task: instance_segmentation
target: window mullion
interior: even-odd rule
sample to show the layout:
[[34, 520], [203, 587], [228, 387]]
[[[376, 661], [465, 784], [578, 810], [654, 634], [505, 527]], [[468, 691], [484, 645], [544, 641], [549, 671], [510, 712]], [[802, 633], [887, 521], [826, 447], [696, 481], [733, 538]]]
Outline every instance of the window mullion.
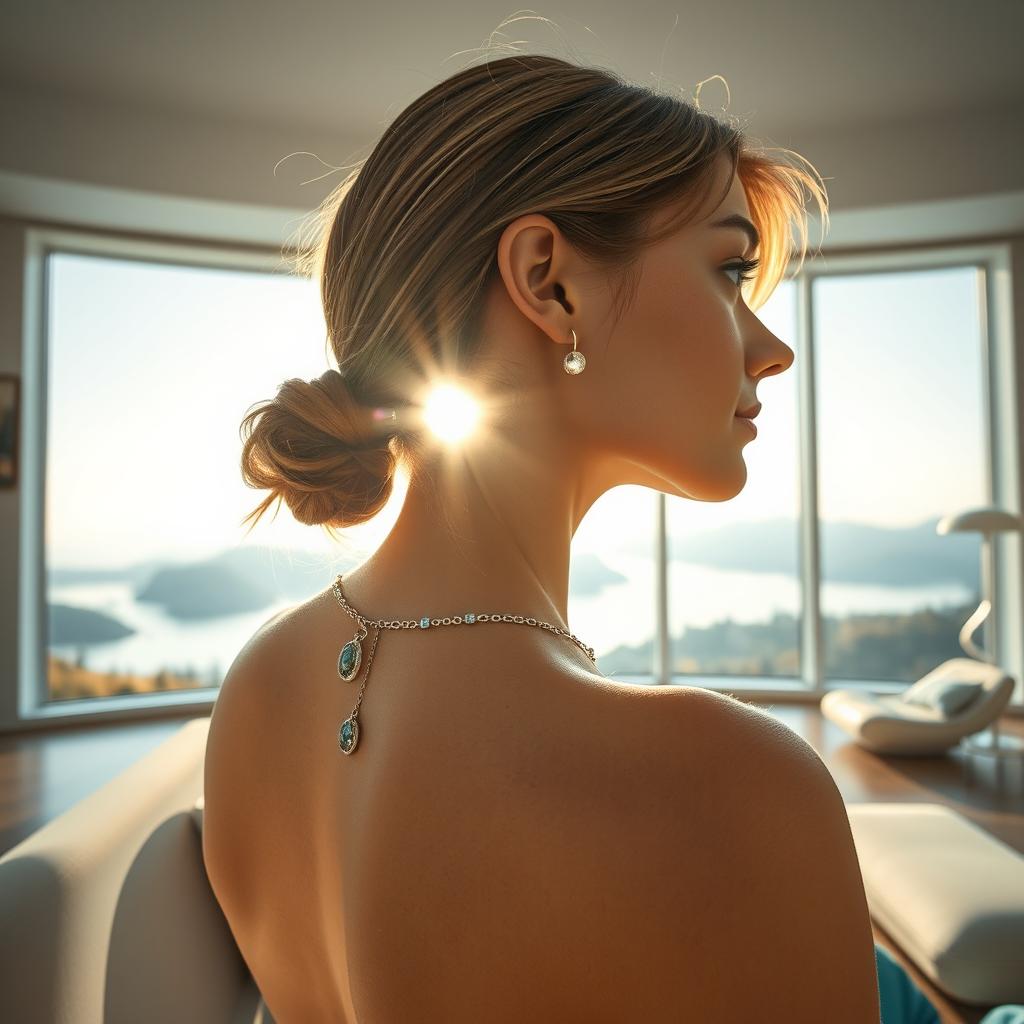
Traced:
[[655, 617], [656, 621], [653, 670], [655, 684], [668, 684], [672, 682], [672, 670], [668, 613], [668, 552], [666, 514], [666, 494], [660, 491], [656, 495], [655, 552], [656, 566], [655, 589]]
[[798, 397], [797, 408], [800, 451], [799, 469], [800, 479], [800, 519], [799, 523], [802, 609], [800, 670], [804, 685], [814, 692], [824, 692], [824, 649], [820, 608], [820, 541], [818, 497], [816, 411], [815, 394], [815, 340], [813, 327], [812, 276], [804, 272], [796, 278], [797, 324], [797, 340], [801, 357], [796, 362], [798, 377]]

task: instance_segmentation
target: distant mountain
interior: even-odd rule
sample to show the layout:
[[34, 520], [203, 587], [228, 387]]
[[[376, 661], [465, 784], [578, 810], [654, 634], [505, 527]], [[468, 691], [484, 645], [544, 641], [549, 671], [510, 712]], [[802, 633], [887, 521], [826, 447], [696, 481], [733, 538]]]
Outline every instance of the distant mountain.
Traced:
[[[183, 619], [205, 618], [258, 610], [280, 600], [302, 601], [326, 587], [336, 574], [361, 563], [362, 557], [341, 554], [334, 556], [304, 550], [245, 545], [223, 551], [208, 559], [184, 565], [151, 560], [118, 569], [49, 569], [51, 585], [116, 581], [130, 582], [138, 599], [162, 604], [170, 614]], [[936, 518], [908, 528], [885, 528], [852, 523], [823, 523], [821, 543], [822, 571], [826, 582], [915, 587], [956, 582], [972, 592], [980, 590], [979, 536], [969, 533], [941, 536], [935, 533]], [[799, 574], [799, 540], [796, 520], [781, 518], [764, 522], [732, 524], [692, 535], [669, 538], [669, 559], [722, 570], [773, 573], [794, 577]], [[599, 555], [587, 552], [570, 559], [570, 593], [590, 597], [625, 578], [607, 566]], [[616, 548], [651, 557], [649, 541], [623, 537], [613, 538]]]
[[597, 595], [607, 586], [627, 581], [627, 576], [608, 567], [601, 558], [592, 553], [582, 553], [571, 558], [570, 569], [569, 588], [572, 595], [588, 597]]
[[136, 630], [124, 624], [117, 619], [103, 612], [60, 604], [49, 604], [48, 609], [49, 633], [49, 643], [53, 645], [88, 645], [119, 640], [134, 634]]
[[344, 573], [361, 562], [362, 558], [339, 556], [332, 557], [308, 551], [248, 545], [227, 550], [211, 558], [206, 565], [226, 569], [257, 586], [268, 588], [279, 598], [305, 600], [328, 586], [339, 572]]
[[127, 566], [112, 568], [106, 566], [66, 568], [62, 567], [47, 567], [47, 581], [49, 585], [54, 586], [116, 582], [128, 582], [134, 587], [142, 585], [152, 576], [153, 572], [167, 564], [165, 560], [148, 560]]
[[270, 587], [245, 578], [226, 567], [208, 563], [162, 568], [134, 595], [137, 601], [159, 603], [168, 615], [180, 619], [204, 619], [261, 610], [272, 604], [277, 597]]
[[[852, 523], [822, 522], [820, 548], [822, 578], [828, 583], [853, 583], [911, 587], [949, 583], [960, 584], [972, 591], [980, 588], [980, 543], [978, 534], [958, 533], [942, 536], [935, 532], [938, 517], [909, 528], [888, 528]], [[715, 568], [796, 576], [799, 572], [799, 537], [797, 520], [781, 518], [758, 523], [738, 523], [693, 535], [669, 538], [670, 559]]]
[[128, 582], [134, 591], [145, 592], [153, 580], [165, 570], [178, 569], [196, 570], [202, 567], [227, 571], [236, 582], [240, 580], [263, 592], [271, 590], [275, 598], [304, 600], [330, 583], [337, 572], [345, 572], [363, 559], [342, 556], [330, 557], [305, 550], [249, 545], [226, 550], [209, 558], [189, 563], [175, 563], [164, 560], [150, 560], [123, 567], [67, 568], [55, 567], [48, 569], [48, 583], [53, 586], [114, 582]]
[[[829, 681], [849, 680], [912, 683], [947, 659], [966, 656], [958, 641], [960, 628], [977, 605], [976, 597], [962, 605], [936, 609], [929, 607], [908, 613], [887, 613], [822, 616], [825, 676]], [[696, 675], [703, 684], [718, 676], [731, 686], [743, 687], [738, 677], [755, 677], [767, 682], [774, 677], [789, 679], [800, 675], [800, 636], [802, 617], [776, 611], [768, 621], [741, 624], [727, 617], [702, 627], [688, 626], [670, 638], [669, 651], [671, 671], [683, 677]], [[607, 676], [650, 675], [654, 668], [654, 640], [652, 636], [636, 644], [622, 644], [598, 657], [598, 669]], [[984, 646], [989, 642], [982, 630], [973, 637]]]

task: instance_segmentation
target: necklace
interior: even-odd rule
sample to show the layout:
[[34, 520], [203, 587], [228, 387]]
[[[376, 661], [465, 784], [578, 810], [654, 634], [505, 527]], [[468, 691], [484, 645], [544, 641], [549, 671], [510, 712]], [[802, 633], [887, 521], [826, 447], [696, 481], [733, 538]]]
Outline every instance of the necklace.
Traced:
[[361, 641], [367, 637], [369, 625], [377, 629], [367, 660], [366, 670], [353, 711], [341, 724], [338, 735], [339, 747], [344, 754], [352, 754], [358, 745], [360, 734], [358, 714], [380, 632], [384, 629], [426, 629], [431, 627], [501, 621], [540, 627], [570, 639], [596, 664], [594, 649], [585, 645], [574, 635], [552, 624], [530, 617], [506, 614], [469, 612], [462, 615], [433, 618], [425, 616], [418, 620], [374, 620], [366, 618], [355, 610], [344, 597], [341, 587], [342, 574], [338, 574], [332, 586], [335, 595], [341, 606], [358, 622], [357, 635], [342, 646], [338, 659], [337, 668], [339, 676], [346, 682], [352, 682], [359, 673], [363, 658]]

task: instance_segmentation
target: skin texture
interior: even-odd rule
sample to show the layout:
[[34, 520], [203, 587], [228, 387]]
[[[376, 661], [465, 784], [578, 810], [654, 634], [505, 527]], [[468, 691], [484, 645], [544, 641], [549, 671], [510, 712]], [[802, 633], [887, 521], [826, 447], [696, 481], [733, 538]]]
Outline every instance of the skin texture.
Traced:
[[[204, 769], [204, 864], [233, 935], [278, 1024], [362, 1021], [366, 1024], [554, 1021], [618, 1024], [629, 1021], [785, 1019], [878, 1024], [873, 947], [866, 905], [841, 798], [813, 750], [770, 717], [721, 694], [695, 687], [634, 686], [605, 679], [577, 646], [542, 629], [492, 626], [386, 631], [368, 676], [344, 685], [335, 670], [339, 651], [355, 630], [329, 588], [264, 624], [236, 657], [221, 689], [211, 722]], [[794, 354], [744, 305], [731, 264], [744, 254], [744, 233], [707, 227], [708, 217], [750, 212], [738, 181], [721, 206], [646, 253], [638, 299], [612, 328], [614, 292], [544, 215], [528, 215], [507, 226], [497, 250], [501, 276], [487, 298], [487, 354], [514, 364], [518, 385], [488, 398], [486, 429], [440, 468], [441, 505], [428, 489], [411, 487], [395, 527], [373, 555], [344, 578], [346, 595], [369, 618], [418, 619], [425, 609], [486, 608], [537, 617], [565, 628], [570, 540], [585, 511], [608, 488], [629, 482], [700, 500], [725, 501], [747, 480], [742, 448], [752, 435], [733, 413], [754, 403], [757, 380], [790, 367]], [[359, 748], [348, 758], [338, 751], [337, 731], [366, 681]], [[579, 378], [561, 369], [572, 326], [589, 363]], [[795, 986], [793, 964], [807, 966]]]
[[[639, 292], [625, 315], [615, 324], [615, 296], [607, 275], [581, 258], [549, 218], [533, 213], [511, 222], [501, 236], [496, 257], [501, 271], [486, 300], [484, 360], [515, 368], [515, 386], [474, 392], [483, 410], [482, 426], [457, 449], [439, 449], [431, 476], [438, 489], [413, 479], [395, 526], [375, 552], [345, 578], [345, 594], [368, 617], [419, 619], [425, 609], [486, 608], [533, 616], [566, 629], [570, 543], [587, 509], [607, 490], [621, 484], [641, 484], [672, 495], [717, 502], [735, 497], [747, 481], [742, 449], [754, 436], [733, 414], [755, 402], [757, 381], [790, 368], [795, 354], [747, 307], [737, 286], [739, 271], [723, 269], [750, 252], [742, 229], [709, 227], [708, 222], [734, 212], [751, 217], [742, 184], [736, 177], [723, 203], [712, 209], [730, 170], [723, 156], [711, 197], [690, 225], [644, 252]], [[581, 376], [567, 375], [561, 363], [572, 346], [572, 329], [588, 362]]]

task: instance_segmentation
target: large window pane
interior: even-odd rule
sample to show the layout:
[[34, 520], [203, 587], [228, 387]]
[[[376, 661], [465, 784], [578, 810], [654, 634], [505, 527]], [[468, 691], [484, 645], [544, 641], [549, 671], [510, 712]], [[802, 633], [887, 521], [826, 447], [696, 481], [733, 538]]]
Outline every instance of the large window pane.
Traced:
[[49, 257], [45, 506], [45, 545], [49, 638], [48, 691], [53, 700], [217, 685], [243, 643], [270, 614], [316, 592], [331, 581], [325, 558], [338, 552], [319, 529], [297, 525], [286, 509], [271, 522], [267, 516], [244, 544], [241, 520], [262, 495], [241, 481], [239, 424], [249, 404], [273, 396], [284, 378], [318, 376], [327, 366], [316, 286], [300, 277], [55, 253]]
[[572, 543], [568, 616], [570, 629], [582, 642], [595, 649], [598, 671], [605, 676], [651, 676], [653, 669], [653, 639], [656, 626], [656, 492], [648, 488], [630, 485], [613, 488], [596, 501], [580, 524]]
[[[240, 522], [264, 493], [245, 488], [239, 472], [240, 422], [250, 404], [274, 395], [282, 379], [317, 377], [327, 365], [317, 289], [299, 277], [56, 253], [49, 257], [45, 550], [49, 636], [48, 693], [52, 700], [216, 686], [243, 644], [267, 617], [325, 587], [335, 573], [363, 561], [387, 535], [402, 507], [408, 480], [399, 474], [389, 503], [372, 522], [346, 531], [339, 548], [318, 528], [297, 524], [286, 507], [272, 520], [266, 516], [247, 538]], [[654, 558], [655, 493], [645, 488], [619, 486], [593, 504], [573, 541], [569, 594], [571, 631], [594, 648], [602, 674], [649, 674], [655, 613]]]
[[[297, 277], [61, 253], [49, 256], [45, 514], [50, 699], [215, 686], [245, 640], [274, 612], [323, 588], [334, 574], [364, 559], [389, 531], [405, 497], [401, 477], [388, 505], [373, 522], [349, 531], [340, 549], [317, 528], [297, 525], [286, 509], [245, 538], [239, 522], [261, 496], [240, 481], [238, 424], [251, 403], [272, 396], [286, 377], [314, 378], [328, 365], [316, 286]], [[945, 514], [988, 503], [981, 323], [976, 269], [963, 268], [821, 277], [812, 286], [816, 357], [823, 636], [827, 679], [912, 681], [946, 658], [961, 655], [957, 631], [978, 602], [980, 545], [976, 534], [936, 536], [935, 523]], [[676, 676], [734, 679], [736, 687], [800, 676], [799, 459], [797, 367], [759, 383], [759, 436], [742, 448], [749, 475], [744, 491], [726, 504], [667, 498], [670, 664]], [[653, 671], [656, 620], [655, 491], [619, 486], [595, 503], [574, 538], [569, 591], [569, 628], [594, 649], [603, 675], [645, 676]], [[794, 283], [784, 282], [758, 316], [797, 351]]]
[[[731, 501], [710, 503], [667, 497], [669, 558], [669, 610], [671, 662], [674, 673], [707, 677], [746, 676], [741, 685], [757, 685], [757, 678], [792, 677], [800, 674], [799, 615], [801, 604], [798, 558], [799, 464], [796, 366], [784, 373], [761, 380], [756, 391], [763, 408], [757, 419], [758, 437], [744, 444], [741, 455], [749, 470], [745, 488]], [[757, 314], [767, 327], [796, 350], [795, 283], [784, 280]]]
[[823, 633], [827, 679], [914, 681], [948, 657], [963, 656], [957, 637], [960, 627], [979, 601], [980, 542], [977, 534], [936, 535], [936, 522], [944, 515], [988, 503], [981, 321], [977, 271], [973, 266], [904, 272], [830, 276], [817, 279], [812, 289], [817, 361], [819, 489]]

